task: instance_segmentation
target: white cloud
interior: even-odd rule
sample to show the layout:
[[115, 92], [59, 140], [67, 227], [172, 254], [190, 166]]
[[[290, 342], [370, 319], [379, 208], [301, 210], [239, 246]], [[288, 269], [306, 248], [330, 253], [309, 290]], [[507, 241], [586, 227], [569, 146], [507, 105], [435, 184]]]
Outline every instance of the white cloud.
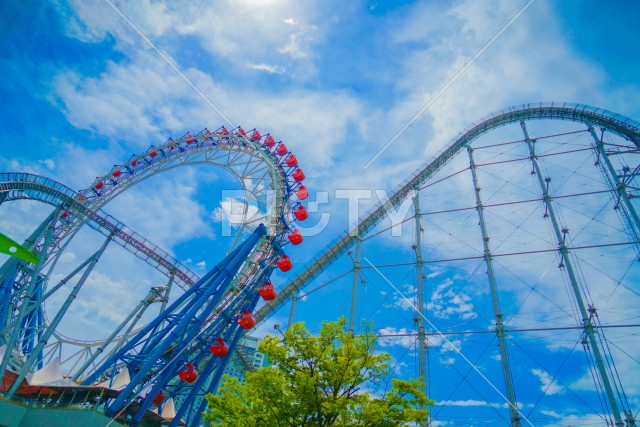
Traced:
[[410, 348], [416, 346], [416, 337], [413, 332], [408, 331], [406, 328], [385, 327], [379, 329], [378, 334], [382, 336], [378, 341], [379, 345], [382, 347], [400, 346], [406, 348]]
[[211, 216], [214, 221], [228, 224], [232, 226], [238, 226], [245, 223], [258, 216], [259, 212], [257, 207], [250, 204], [245, 200], [233, 197], [228, 197], [220, 202], [220, 206], [214, 209]]
[[69, 35], [85, 42], [98, 42], [113, 34], [118, 50], [129, 53], [141, 48], [149, 50], [150, 46], [130, 25], [127, 20], [156, 46], [171, 57], [181, 55], [179, 40], [184, 37], [196, 40], [201, 51], [239, 68], [248, 63], [262, 63], [268, 58], [279, 66], [291, 65], [308, 72], [295, 74], [306, 80], [313, 72], [313, 50], [320, 37], [317, 26], [311, 22], [323, 19], [320, 7], [309, 4], [303, 5], [291, 0], [274, 2], [235, 2], [230, 0], [218, 2], [214, 9], [201, 2], [179, 1], [167, 3], [143, 0], [135, 2], [113, 1], [118, 13], [107, 4], [73, 1], [73, 12], [66, 17]]
[[453, 280], [447, 279], [438, 285], [432, 294], [426, 306], [427, 310], [435, 316], [442, 319], [456, 318], [467, 319], [472, 319], [477, 317], [472, 301], [472, 298], [461, 290], [456, 291], [452, 288]]
[[556, 382], [555, 383], [553, 379], [549, 373], [540, 369], [532, 369], [530, 372], [540, 380], [541, 384], [540, 390], [548, 395], [564, 394], [565, 390]]
[[[489, 406], [494, 406], [487, 401], [481, 400], [467, 399], [469, 400], [447, 400], [439, 405], [446, 406], [453, 406], [466, 407]], [[502, 404], [496, 404], [499, 406]]]
[[[403, 311], [415, 311], [417, 304], [416, 298], [417, 290], [415, 286], [410, 284], [404, 284], [402, 287], [402, 294], [395, 292], [393, 294], [393, 300], [384, 306], [391, 308], [396, 308]], [[416, 316], [418, 315], [416, 312]]]
[[195, 198], [198, 188], [197, 181], [198, 173], [192, 169], [183, 168], [161, 176], [155, 176], [120, 194], [108, 206], [108, 212], [143, 236], [147, 237], [162, 248], [169, 251], [178, 243], [197, 237], [210, 237], [214, 235], [206, 219], [205, 209]]
[[264, 63], [256, 64], [251, 63], [247, 65], [250, 67], [248, 68], [254, 69], [259, 71], [263, 71], [272, 74], [281, 74], [285, 73], [285, 71], [284, 67], [280, 66], [272, 65]]
[[43, 159], [45, 160], [40, 160], [39, 163], [46, 167], [46, 168], [50, 170], [54, 170], [56, 165], [54, 161], [51, 159]]

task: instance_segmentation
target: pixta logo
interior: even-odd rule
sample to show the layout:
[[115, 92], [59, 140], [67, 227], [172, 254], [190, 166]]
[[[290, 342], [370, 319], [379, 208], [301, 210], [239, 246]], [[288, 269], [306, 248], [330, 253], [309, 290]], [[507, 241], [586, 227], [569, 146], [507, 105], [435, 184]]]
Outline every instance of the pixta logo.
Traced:
[[[388, 202], [388, 194], [386, 190], [380, 189], [375, 190], [367, 189], [338, 189], [333, 192], [319, 191], [311, 194], [304, 204], [309, 214], [309, 218], [304, 221], [297, 221], [290, 210], [299, 202], [293, 201], [284, 209], [287, 222], [295, 222], [295, 227], [301, 230], [304, 236], [314, 236], [319, 234], [327, 228], [332, 220], [339, 221], [343, 229], [348, 229], [351, 235], [357, 234], [356, 226], [366, 213], [362, 206], [368, 206], [369, 211], [381, 205], [391, 223], [391, 235], [395, 237], [403, 236], [403, 225], [413, 206], [413, 193], [404, 198], [398, 206], [394, 206]], [[231, 236], [241, 227], [247, 227], [252, 228], [260, 223], [271, 224], [277, 220], [275, 215], [278, 211], [275, 207], [276, 199], [271, 191], [265, 192], [259, 196], [245, 190], [222, 190], [219, 207], [213, 211], [212, 218], [221, 225], [221, 236]], [[346, 207], [346, 216], [344, 212]]]

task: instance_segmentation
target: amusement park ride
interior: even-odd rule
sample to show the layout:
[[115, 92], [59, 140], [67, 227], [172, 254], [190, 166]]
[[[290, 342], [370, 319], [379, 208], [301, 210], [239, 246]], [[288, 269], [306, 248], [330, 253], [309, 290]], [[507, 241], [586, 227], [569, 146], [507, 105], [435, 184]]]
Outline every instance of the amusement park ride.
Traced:
[[[39, 402], [89, 403], [103, 405], [105, 415], [133, 425], [145, 423], [150, 419], [170, 419], [173, 425], [198, 425], [205, 406], [203, 394], [215, 390], [228, 359], [225, 355], [235, 349], [243, 333], [255, 325], [253, 313], [259, 298], [271, 301], [277, 293], [269, 280], [273, 268], [289, 271], [293, 264], [283, 250], [286, 244], [299, 245], [304, 239], [293, 221], [304, 221], [309, 216], [301, 201], [309, 196], [302, 182], [306, 178], [295, 157], [282, 142], [253, 129], [249, 135], [241, 128], [230, 131], [223, 127], [213, 132], [207, 130], [153, 147], [100, 177], [87, 189], [77, 192], [49, 179], [29, 174], [9, 173], [2, 175], [2, 203], [20, 199], [36, 199], [52, 205], [56, 208], [23, 245], [40, 256], [36, 263], [12, 257], [3, 265], [1, 318], [3, 324], [0, 370], [3, 374], [2, 393], [8, 399], [26, 399]], [[103, 206], [121, 192], [154, 174], [185, 164], [209, 164], [223, 167], [234, 174], [256, 200], [265, 216], [247, 219], [243, 226], [252, 229], [246, 240], [237, 243], [214, 268], [201, 278], [163, 251], [102, 211]], [[108, 245], [112, 242], [118, 244], [164, 274], [168, 279], [167, 286], [150, 288], [148, 295], [99, 346], [81, 348], [63, 377], [58, 358], [45, 365], [46, 349], [76, 344], [57, 334], [55, 330]], [[82, 226], [90, 227], [105, 235], [104, 245], [59, 283], [48, 285], [49, 273], [70, 241]], [[46, 322], [43, 305], [54, 293], [68, 291], [64, 286], [74, 281], [75, 285], [55, 316]], [[154, 301], [162, 301], [161, 314], [141, 328], [136, 323]], [[179, 297], [171, 299], [170, 290], [175, 284], [183, 290]]]
[[[541, 205], [555, 240], [552, 251], [558, 257], [580, 319], [579, 324], [607, 410], [607, 425], [635, 425], [635, 420], [603, 338], [603, 332], [594, 319], [595, 310], [585, 294], [572, 254], [580, 249], [568, 243], [568, 230], [558, 212], [549, 177], [540, 165], [541, 155], [527, 125], [533, 121], [569, 121], [583, 126], [612, 202], [628, 238], [628, 246], [640, 254], [640, 224], [632, 192], [639, 166], [621, 169], [610, 159], [640, 150], [640, 126], [626, 117], [582, 105], [560, 103], [519, 106], [489, 116], [462, 133], [432, 161], [411, 176], [393, 194], [315, 258], [278, 292], [269, 278], [274, 270], [290, 271], [294, 263], [285, 252], [288, 246], [303, 243], [303, 236], [295, 224], [309, 217], [303, 202], [309, 195], [297, 157], [281, 142], [256, 130], [218, 128], [169, 140], [121, 163], [84, 190], [76, 191], [45, 177], [20, 172], [0, 173], [0, 204], [29, 198], [54, 206], [54, 210], [21, 245], [34, 258], [10, 257], [0, 269], [0, 324], [1, 424], [19, 426], [27, 411], [41, 411], [40, 417], [54, 416], [45, 409], [86, 409], [73, 417], [101, 417], [102, 425], [201, 425], [201, 413], [206, 410], [205, 393], [215, 392], [226, 365], [244, 333], [269, 316], [353, 246], [359, 250], [362, 239], [407, 198], [414, 198], [416, 227], [421, 230], [421, 212], [416, 195], [443, 167], [467, 152], [476, 196], [473, 202], [484, 244], [481, 260], [487, 271], [504, 383], [509, 425], [534, 425], [519, 406], [512, 378], [505, 322], [498, 296], [492, 252], [476, 168], [483, 166], [474, 157], [474, 143], [479, 137], [504, 126], [520, 125], [527, 154], [523, 159], [539, 188]], [[260, 215], [246, 217], [227, 255], [202, 278], [176, 259], [102, 210], [119, 194], [151, 176], [176, 167], [197, 164], [215, 165], [232, 173], [257, 205]], [[109, 244], [117, 244], [167, 277], [166, 285], [151, 287], [147, 295], [105, 340], [89, 344], [65, 337], [58, 327]], [[61, 280], [52, 280], [51, 273], [75, 235], [85, 226], [102, 234], [105, 243]], [[424, 358], [427, 334], [435, 334], [426, 318], [416, 317], [421, 376], [425, 377]], [[418, 243], [414, 246], [419, 285], [424, 281], [421, 245], [418, 232]], [[152, 304], [160, 304], [159, 314], [144, 324], [140, 320]], [[45, 303], [53, 297], [63, 298], [57, 312], [45, 312]], [[418, 286], [417, 307], [425, 307], [422, 286]], [[625, 144], [607, 144], [604, 137], [605, 132]], [[260, 298], [268, 302], [256, 311]]]

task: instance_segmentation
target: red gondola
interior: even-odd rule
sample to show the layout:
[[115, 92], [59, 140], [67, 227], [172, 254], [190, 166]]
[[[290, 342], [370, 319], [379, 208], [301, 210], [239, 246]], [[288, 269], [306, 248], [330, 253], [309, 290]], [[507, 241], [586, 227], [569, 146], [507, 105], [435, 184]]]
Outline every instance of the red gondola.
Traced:
[[67, 218], [69, 215], [69, 214], [66, 210], [62, 215], [63, 218]]
[[236, 133], [237, 136], [246, 137], [246, 133], [243, 128], [240, 127], [238, 131]]
[[303, 237], [299, 229], [295, 229], [287, 236], [290, 242], [294, 245], [298, 245], [303, 242]]
[[288, 149], [285, 144], [282, 144], [282, 143], [276, 148], [276, 152], [279, 156], [283, 156], [287, 154], [288, 153]]
[[296, 191], [295, 189], [295, 193], [296, 195], [299, 200], [303, 200], [307, 198], [309, 194], [307, 189], [304, 185], [300, 185]]
[[225, 128], [227, 127], [223, 127], [219, 132], [219, 134], [224, 135], [229, 135], [229, 131]]
[[297, 166], [298, 164], [298, 162], [296, 157], [294, 154], [290, 154], [287, 158], [286, 160], [286, 164], [291, 167]]
[[214, 356], [222, 358], [223, 357], [227, 355], [229, 351], [228, 345], [226, 343], [223, 339], [223, 338], [220, 337], [216, 339], [216, 344], [210, 346], [210, 351]]
[[248, 310], [242, 310], [241, 315], [238, 319], [238, 323], [243, 329], [248, 330], [255, 326], [256, 322], [254, 317], [250, 311]]
[[103, 188], [104, 186], [104, 182], [101, 181], [97, 183], [94, 188], [97, 190], [99, 190]]
[[156, 394], [156, 395], [152, 401], [152, 404], [156, 406], [160, 404], [163, 400], [164, 402], [165, 396], [160, 392]]
[[195, 139], [189, 132], [185, 137], [185, 141], [188, 145], [193, 143], [195, 140]]
[[294, 210], [294, 214], [297, 219], [297, 220], [302, 221], [307, 219], [309, 215], [305, 207], [301, 205], [300, 205]]
[[135, 160], [131, 161], [131, 166], [135, 167], [136, 166], [138, 165], [138, 161], [137, 159], [133, 159]]
[[186, 363], [184, 367], [186, 370], [179, 372], [179, 378], [183, 381], [190, 384], [194, 382], [198, 377], [198, 375], [193, 364], [189, 362], [190, 363]]
[[157, 156], [158, 155], [158, 151], [156, 150], [154, 150], [150, 152], [149, 155], [149, 156], [153, 158]]
[[122, 172], [122, 170], [120, 169], [115, 170], [112, 174], [112, 176], [117, 178], [117, 177], [121, 176]]
[[282, 272], [286, 272], [292, 269], [293, 264], [289, 256], [283, 254], [276, 263], [278, 267]]
[[261, 285], [258, 291], [259, 295], [266, 301], [270, 301], [276, 298], [277, 294], [277, 293], [273, 285], [270, 281], [267, 281]]
[[270, 135], [265, 139], [264, 144], [267, 148], [272, 148], [276, 143], [275, 138], [274, 140], [273, 136]]
[[305, 175], [302, 169], [298, 168], [292, 175], [292, 176], [296, 182], [301, 182], [305, 179]]
[[261, 137], [261, 135], [259, 131], [255, 130], [253, 134], [252, 135], [251, 139], [254, 141], [260, 141]]

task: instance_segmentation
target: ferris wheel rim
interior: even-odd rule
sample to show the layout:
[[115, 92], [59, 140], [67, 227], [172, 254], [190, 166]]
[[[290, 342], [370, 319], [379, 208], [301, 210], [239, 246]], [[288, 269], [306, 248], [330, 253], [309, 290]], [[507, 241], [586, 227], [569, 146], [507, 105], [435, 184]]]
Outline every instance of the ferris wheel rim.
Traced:
[[[96, 193], [96, 184], [115, 177], [113, 172], [122, 170], [123, 165], [116, 165], [108, 174], [97, 178], [93, 185], [83, 190], [76, 192], [58, 182], [32, 174], [16, 173], [7, 173], [7, 178], [18, 175], [34, 177], [31, 182], [58, 190], [57, 202], [50, 197], [23, 196], [24, 194], [4, 200], [31, 199], [47, 203], [59, 208], [65, 207], [69, 211], [81, 207], [99, 216], [96, 212], [102, 212], [102, 208], [120, 194], [140, 182], [155, 175], [177, 167], [198, 164], [206, 164], [222, 168], [232, 174], [240, 184], [243, 190], [256, 198], [256, 194], [247, 187], [247, 177], [234, 169], [231, 164], [211, 161], [207, 158], [189, 162], [192, 157], [210, 154], [213, 151], [236, 153], [254, 158], [266, 166], [265, 173], [271, 180], [270, 184], [262, 186], [272, 188], [273, 192], [270, 204], [272, 208], [269, 219], [272, 238], [261, 240], [258, 250], [252, 254], [272, 252], [274, 240], [278, 246], [285, 243], [283, 232], [290, 228], [285, 219], [285, 213], [293, 204], [290, 198], [297, 181], [289, 182], [292, 170], [298, 170], [298, 166], [285, 170], [284, 161], [291, 153], [279, 154], [280, 159], [269, 148], [260, 144], [261, 140], [252, 137], [258, 132], [254, 129], [249, 132], [249, 138], [239, 126], [237, 133], [233, 130], [225, 135], [220, 129], [227, 130], [223, 127], [212, 133], [206, 129], [195, 135], [188, 134], [176, 140], [170, 139], [158, 147], [151, 146], [149, 150], [137, 156], [132, 156], [127, 165], [134, 161], [142, 165], [141, 159], [158, 157], [164, 161], [159, 165], [153, 162], [147, 162], [144, 168], [138, 168], [137, 174], [129, 173], [128, 178], [141, 177], [130, 185], [125, 181], [117, 183], [125, 185], [109, 185], [105, 188], [113, 191]], [[94, 347], [105, 343], [107, 339], [95, 340], [73, 339], [56, 330], [53, 335], [62, 343], [83, 347]], [[60, 251], [54, 256], [53, 265], [77, 232], [89, 222], [88, 217], [71, 228], [61, 239], [68, 238]], [[243, 228], [251, 229], [251, 224], [258, 220], [246, 217], [248, 212], [244, 212], [239, 234]], [[198, 276], [177, 260], [173, 260], [172, 265], [179, 264], [187, 275], [197, 280]], [[217, 137], [218, 145], [198, 143], [198, 139], [211, 142]], [[88, 195], [92, 194], [96, 196], [91, 198], [98, 203], [87, 203]], [[123, 334], [110, 340], [116, 342], [126, 338]], [[170, 156], [157, 156], [164, 149]], [[184, 159], [185, 149], [189, 149], [189, 159]], [[285, 146], [281, 142], [277, 142], [276, 147]], [[52, 265], [47, 275], [48, 278], [53, 270]], [[271, 134], [261, 136], [266, 140]], [[138, 328], [127, 335], [135, 334]], [[233, 159], [230, 153], [227, 160]], [[172, 164], [177, 158], [179, 163]], [[254, 187], [254, 191], [258, 191], [258, 187]], [[264, 176], [259, 182], [265, 181]], [[5, 193], [9, 195], [9, 189]]]

